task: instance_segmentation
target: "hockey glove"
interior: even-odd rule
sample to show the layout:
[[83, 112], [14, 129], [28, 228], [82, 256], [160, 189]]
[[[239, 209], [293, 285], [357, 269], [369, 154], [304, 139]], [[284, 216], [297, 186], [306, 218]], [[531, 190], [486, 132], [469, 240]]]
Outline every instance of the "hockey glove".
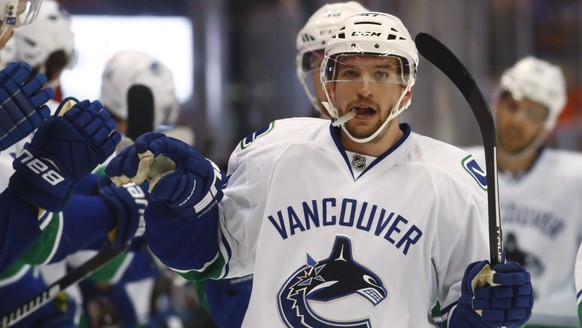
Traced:
[[[61, 116], [52, 116], [36, 133], [31, 142], [26, 144], [13, 162], [13, 166], [16, 171], [10, 179], [10, 184], [19, 196], [40, 208], [55, 212], [61, 211], [68, 201], [77, 182], [92, 171], [97, 165], [105, 161], [114, 151], [121, 138], [120, 134], [114, 130], [115, 123], [98, 100], [93, 102], [86, 100], [72, 106]], [[65, 99], [57, 111], [57, 115], [71, 103]]]
[[221, 175], [217, 166], [189, 145], [183, 142], [160, 133], [146, 133], [136, 139], [134, 145], [127, 148], [111, 161], [105, 171], [117, 185], [130, 181], [140, 184], [146, 179], [150, 182], [149, 188], [151, 199], [147, 212], [154, 211], [159, 216], [170, 219], [181, 217], [200, 217], [216, 206], [222, 197], [221, 180]]
[[50, 109], [44, 104], [49, 100], [54, 97], [54, 92], [51, 88], [41, 89], [48, 79], [42, 74], [38, 74], [28, 82], [27, 80], [33, 70], [27, 63], [13, 63], [4, 68], [0, 73], [0, 151], [4, 150], [25, 137], [31, 133], [50, 117]]
[[115, 210], [116, 214], [117, 224], [115, 229], [109, 232], [108, 236], [111, 244], [115, 247], [120, 246], [136, 237], [143, 235], [145, 231], [145, 223], [143, 215], [148, 204], [146, 194], [141, 187], [133, 183], [127, 184], [117, 188], [113, 183], [109, 182], [100, 187], [100, 194], [107, 203]]
[[533, 305], [533, 292], [529, 273], [517, 263], [498, 264], [492, 270], [488, 261], [470, 263], [465, 272], [462, 283], [462, 292], [457, 304], [457, 308], [453, 314], [449, 327], [517, 327], [525, 322], [530, 318]]

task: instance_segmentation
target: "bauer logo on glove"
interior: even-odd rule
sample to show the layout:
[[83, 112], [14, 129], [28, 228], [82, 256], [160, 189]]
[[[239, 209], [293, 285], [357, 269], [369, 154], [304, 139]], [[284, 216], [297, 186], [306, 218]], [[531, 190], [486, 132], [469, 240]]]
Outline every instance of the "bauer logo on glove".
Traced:
[[40, 208], [55, 212], [61, 211], [68, 202], [74, 190], [76, 184], [99, 164], [104, 162], [114, 151], [121, 138], [120, 133], [115, 131], [116, 124], [98, 101], [91, 102], [87, 100], [78, 103], [75, 99], [70, 98], [63, 101], [57, 111], [57, 115], [49, 118], [46, 124], [39, 128], [32, 140], [24, 146], [24, 148], [13, 163], [15, 171], [9, 182], [17, 195]]

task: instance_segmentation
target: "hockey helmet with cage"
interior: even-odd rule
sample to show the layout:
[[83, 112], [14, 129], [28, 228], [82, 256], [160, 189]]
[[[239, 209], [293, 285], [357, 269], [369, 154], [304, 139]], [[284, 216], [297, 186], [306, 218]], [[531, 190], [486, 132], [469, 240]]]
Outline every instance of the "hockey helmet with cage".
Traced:
[[410, 105], [410, 99], [404, 103], [400, 103], [405, 94], [411, 89], [415, 82], [417, 69], [419, 61], [418, 51], [410, 34], [399, 18], [389, 14], [377, 12], [368, 12], [354, 15], [344, 21], [332, 37], [328, 40], [325, 50], [325, 57], [321, 67], [321, 80], [329, 102], [328, 110], [333, 118], [338, 119], [338, 113], [331, 102], [326, 84], [336, 79], [336, 69], [342, 60], [342, 56], [361, 55], [387, 57], [396, 57], [401, 64], [399, 80], [395, 82], [407, 86], [398, 103], [392, 111], [386, 122], [397, 116]]
[[32, 24], [15, 30], [13, 37], [16, 50], [16, 58], [29, 63], [32, 67], [41, 66], [41, 72], [45, 73], [44, 66], [50, 55], [58, 51], [63, 51], [66, 56], [67, 63], [63, 63], [64, 68], [71, 68], [75, 64], [76, 58], [76, 54], [74, 46], [74, 34], [72, 30], [70, 16], [67, 10], [55, 0], [45, 0], [38, 14], [36, 21]]
[[0, 48], [4, 46], [9, 37], [7, 33], [13, 28], [14, 28], [30, 24], [35, 20], [41, 6], [43, 0], [0, 0], [0, 19], [1, 23], [0, 32]]
[[124, 120], [128, 119], [127, 95], [130, 88], [135, 85], [143, 85], [149, 88], [154, 98], [154, 129], [159, 130], [175, 124], [179, 113], [179, 103], [177, 99], [173, 75], [169, 68], [160, 61], [148, 54], [138, 51], [129, 50], [116, 53], [106, 64], [102, 74], [101, 94], [100, 99], [104, 106], [115, 116]]
[[[327, 39], [333, 34], [343, 20], [355, 14], [368, 11], [362, 5], [355, 1], [349, 1], [327, 4], [324, 5], [313, 14], [308, 20], [302, 29], [298, 32], [296, 42], [297, 51], [296, 60], [296, 67], [297, 75], [304, 88], [306, 93], [315, 109], [319, 112], [321, 110], [317, 100], [315, 86], [312, 85], [309, 73], [315, 70], [319, 73], [319, 66], [314, 67], [315, 62], [321, 63], [321, 60], [313, 60], [312, 56], [323, 56], [323, 51], [325, 47]], [[324, 112], [319, 114], [327, 115]], [[318, 54], [319, 50], [322, 54]]]
[[544, 126], [546, 130], [551, 130], [555, 125], [558, 117], [564, 108], [567, 98], [565, 78], [562, 71], [559, 66], [550, 63], [532, 56], [528, 56], [518, 61], [515, 65], [505, 71], [502, 75], [498, 92], [509, 91], [515, 99], [527, 98], [543, 105], [548, 109], [548, 115]]

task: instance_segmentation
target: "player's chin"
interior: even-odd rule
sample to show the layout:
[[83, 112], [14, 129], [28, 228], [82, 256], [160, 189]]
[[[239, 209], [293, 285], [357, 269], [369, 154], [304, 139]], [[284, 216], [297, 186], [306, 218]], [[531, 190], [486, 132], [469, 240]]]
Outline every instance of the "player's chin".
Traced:
[[359, 139], [363, 139], [368, 137], [372, 135], [375, 131], [375, 129], [371, 128], [368, 126], [364, 126], [360, 124], [356, 125], [354, 123], [354, 126], [347, 126], [348, 130], [352, 136]]

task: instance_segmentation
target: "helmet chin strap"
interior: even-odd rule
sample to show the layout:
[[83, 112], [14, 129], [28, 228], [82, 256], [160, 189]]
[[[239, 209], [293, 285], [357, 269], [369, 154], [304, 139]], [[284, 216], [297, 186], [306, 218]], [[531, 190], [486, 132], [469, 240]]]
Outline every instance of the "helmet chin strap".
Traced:
[[[377, 137], [386, 127], [390, 121], [399, 115], [405, 108], [400, 108], [400, 105], [404, 97], [412, 88], [412, 84], [408, 84], [403, 91], [395, 105], [392, 107], [391, 112], [387, 119], [383, 123], [373, 134], [365, 138], [356, 138], [349, 132], [345, 126], [346, 123], [357, 115], [356, 110], [351, 110], [351, 111], [336, 119], [332, 124], [334, 127], [340, 126], [342, 129], [351, 140], [357, 143], [366, 143], [371, 141]], [[337, 110], [334, 109], [332, 104], [328, 102], [321, 102], [331, 114], [333, 112], [337, 113]]]

